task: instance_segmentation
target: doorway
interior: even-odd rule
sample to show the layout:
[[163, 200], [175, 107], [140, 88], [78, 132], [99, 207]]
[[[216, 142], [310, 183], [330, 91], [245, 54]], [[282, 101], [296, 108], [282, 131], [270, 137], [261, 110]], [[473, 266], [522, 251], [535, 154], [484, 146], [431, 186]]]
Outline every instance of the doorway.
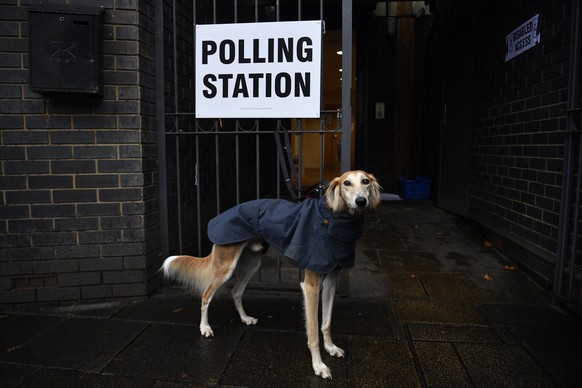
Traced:
[[[292, 120], [291, 128], [302, 128], [302, 133], [291, 133], [292, 154], [296, 160], [301, 187], [310, 187], [323, 179], [328, 181], [339, 175], [341, 170], [342, 116], [342, 82], [345, 75], [342, 68], [342, 30], [328, 30], [323, 34], [323, 52], [322, 113], [320, 119], [310, 119]], [[355, 152], [356, 126], [355, 126], [357, 110], [352, 105], [352, 123], [350, 132], [351, 154], [351, 161], [354, 160]], [[356, 70], [355, 62], [356, 52], [356, 42], [355, 38], [352, 42], [352, 93], [355, 97], [357, 93], [355, 78]], [[356, 103], [355, 98], [351, 98], [352, 104]], [[351, 162], [350, 169], [355, 165]]]

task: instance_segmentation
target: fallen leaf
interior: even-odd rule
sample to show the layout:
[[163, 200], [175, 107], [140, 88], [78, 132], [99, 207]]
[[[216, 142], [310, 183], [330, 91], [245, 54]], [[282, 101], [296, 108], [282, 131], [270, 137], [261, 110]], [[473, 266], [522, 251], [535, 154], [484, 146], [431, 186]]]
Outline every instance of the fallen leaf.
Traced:
[[414, 279], [418, 278], [419, 277], [415, 274], [411, 273], [410, 276], [410, 277]]
[[6, 351], [6, 353], [10, 353], [16, 350], [16, 347], [10, 347], [12, 348], [8, 348]]
[[490, 241], [485, 241], [484, 244], [484, 246], [489, 248], [494, 247], [494, 244]]
[[491, 275], [487, 274], [486, 273], [483, 277], [484, 280], [489, 281], [493, 280], [493, 277]]
[[506, 265], [505, 264], [504, 268], [509, 271], [516, 271], [518, 268], [516, 266]]
[[173, 309], [172, 313], [178, 313], [183, 311], [185, 309], [183, 308], [178, 308], [174, 310]]

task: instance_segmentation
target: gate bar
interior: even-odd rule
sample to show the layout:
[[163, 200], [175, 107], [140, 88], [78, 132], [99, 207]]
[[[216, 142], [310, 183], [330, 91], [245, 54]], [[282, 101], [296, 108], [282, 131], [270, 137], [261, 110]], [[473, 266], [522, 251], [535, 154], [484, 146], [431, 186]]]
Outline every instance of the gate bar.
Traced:
[[342, 124], [341, 128], [342, 132], [341, 145], [341, 172], [349, 171], [351, 167], [351, 105], [352, 61], [352, 0], [342, 0], [342, 74], [342, 115], [341, 120]]
[[155, 46], [154, 50], [155, 54], [155, 94], [156, 130], [158, 165], [158, 182], [160, 237], [160, 253], [163, 258], [169, 256], [168, 203], [167, 190], [167, 177], [166, 146], [164, 80], [164, 6], [163, 1], [155, 2]]
[[[580, 107], [576, 107], [579, 97], [581, 51], [580, 46], [582, 42], [580, 38], [582, 27], [582, 6], [578, 0], [572, 0], [572, 19], [571, 28], [569, 76], [568, 84], [567, 115], [565, 136], [564, 153], [563, 183], [560, 206], [560, 215], [554, 273], [553, 295], [554, 299], [562, 299], [571, 305], [572, 288], [569, 295], [563, 296], [564, 280], [564, 272], [568, 254], [570, 249], [576, 249], [578, 236], [574, 235], [570, 244], [570, 232], [572, 197], [572, 191], [575, 163], [575, 135], [580, 136], [580, 129], [577, 125], [576, 119], [580, 114]], [[571, 269], [575, 270], [575, 263], [576, 251], [572, 253]], [[577, 172], [579, 179], [582, 171]], [[578, 219], [574, 219], [574, 223], [578, 223]], [[575, 279], [571, 275], [570, 282]], [[577, 192], [578, 202], [580, 193]]]
[[[173, 90], [174, 106], [174, 112], [179, 113], [178, 92], [178, 75], [177, 68], [178, 64], [177, 43], [177, 26], [176, 9], [177, 7], [176, 0], [174, 0], [172, 6], [172, 28], [173, 72], [173, 82], [174, 86]], [[179, 138], [177, 135], [175, 139], [176, 161], [176, 183], [177, 205], [178, 227], [178, 243], [179, 253], [183, 253], [182, 226], [182, 211], [181, 188], [180, 150], [180, 143]], [[179, 120], [174, 120], [174, 126], [173, 130], [180, 133], [180, 124]]]

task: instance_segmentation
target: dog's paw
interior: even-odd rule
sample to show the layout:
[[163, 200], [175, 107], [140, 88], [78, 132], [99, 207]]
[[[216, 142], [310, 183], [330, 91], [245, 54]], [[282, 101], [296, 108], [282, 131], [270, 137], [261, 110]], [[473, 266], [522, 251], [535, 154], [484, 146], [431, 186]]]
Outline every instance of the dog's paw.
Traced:
[[336, 357], [343, 358], [345, 354], [345, 351], [342, 349], [333, 344], [330, 345], [332, 346], [324, 346], [327, 352], [332, 356]]
[[244, 324], [249, 325], [256, 325], [258, 321], [259, 320], [255, 318], [250, 316], [243, 316], [245, 317], [241, 317], [241, 320]]
[[313, 368], [316, 375], [321, 377], [325, 379], [330, 379], [332, 378], [331, 371], [323, 362], [319, 362], [321, 363], [313, 364]]
[[202, 335], [208, 338], [214, 336], [214, 334], [210, 326], [208, 325], [202, 325], [201, 323], [200, 327], [200, 331]]

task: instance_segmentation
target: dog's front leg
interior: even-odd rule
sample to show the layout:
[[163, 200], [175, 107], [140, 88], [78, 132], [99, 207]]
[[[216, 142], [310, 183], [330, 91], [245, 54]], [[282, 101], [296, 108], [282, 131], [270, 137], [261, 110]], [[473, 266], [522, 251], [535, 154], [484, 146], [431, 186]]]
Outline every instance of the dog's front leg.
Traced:
[[312, 360], [312, 364], [315, 374], [324, 378], [331, 378], [331, 371], [322, 361], [319, 345], [318, 318], [318, 311], [319, 293], [321, 282], [321, 276], [318, 274], [306, 269], [305, 271], [304, 280], [301, 284], [304, 297], [306, 320], [306, 327], [308, 342], [308, 347], [311, 353]]
[[322, 297], [322, 323], [321, 330], [323, 334], [324, 343], [324, 347], [331, 356], [344, 357], [344, 350], [333, 344], [331, 337], [331, 327], [332, 313], [335, 294], [339, 271], [334, 271], [326, 276], [323, 282]]

